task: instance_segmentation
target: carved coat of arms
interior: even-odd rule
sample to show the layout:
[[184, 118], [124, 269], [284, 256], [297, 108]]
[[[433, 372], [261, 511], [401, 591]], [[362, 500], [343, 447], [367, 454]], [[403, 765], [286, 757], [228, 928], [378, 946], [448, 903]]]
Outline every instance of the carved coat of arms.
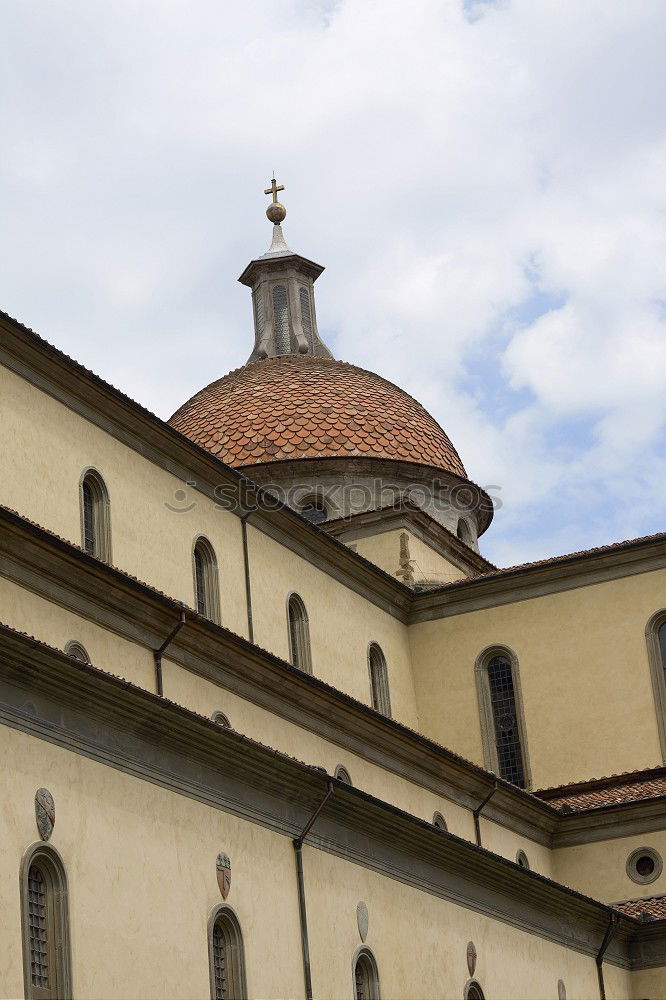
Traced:
[[226, 853], [222, 852], [217, 855], [216, 864], [217, 883], [223, 899], [227, 899], [230, 890], [231, 882], [231, 865], [229, 856]]

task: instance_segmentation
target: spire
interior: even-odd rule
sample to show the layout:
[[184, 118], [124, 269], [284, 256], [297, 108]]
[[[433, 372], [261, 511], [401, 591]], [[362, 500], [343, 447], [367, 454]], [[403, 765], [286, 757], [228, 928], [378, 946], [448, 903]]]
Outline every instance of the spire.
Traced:
[[323, 271], [323, 267], [293, 252], [286, 243], [281, 225], [286, 216], [286, 209], [277, 199], [278, 192], [284, 190], [284, 185], [278, 185], [273, 176], [270, 187], [263, 192], [273, 198], [266, 210], [267, 218], [274, 224], [270, 249], [260, 257], [252, 260], [238, 280], [252, 289], [255, 332], [255, 345], [248, 362], [285, 354], [307, 354], [331, 358], [331, 353], [319, 337], [316, 322], [314, 282]]

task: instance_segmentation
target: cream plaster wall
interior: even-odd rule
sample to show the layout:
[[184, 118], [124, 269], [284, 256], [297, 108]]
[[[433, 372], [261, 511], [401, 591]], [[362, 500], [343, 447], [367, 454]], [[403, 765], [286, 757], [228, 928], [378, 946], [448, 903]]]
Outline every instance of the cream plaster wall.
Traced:
[[[476, 976], [488, 998], [495, 1000], [550, 1000], [557, 997], [557, 980], [563, 978], [570, 1000], [585, 1000], [599, 996], [594, 958], [582, 955], [408, 886], [399, 886], [392, 880], [362, 867], [354, 867], [352, 878], [346, 861], [305, 846], [303, 854], [312, 955], [313, 993], [322, 1000], [352, 996], [352, 958], [361, 944], [356, 922], [356, 905], [362, 899], [369, 908], [369, 929], [366, 945], [372, 950], [378, 965], [383, 1000], [411, 1000], [433, 998], [440, 1000], [461, 1000], [468, 975], [466, 953], [468, 940], [473, 940], [478, 954]], [[624, 990], [608, 996], [628, 997], [628, 975], [618, 969], [617, 984], [624, 982]], [[327, 885], [326, 893], [313, 891], [317, 885]], [[335, 932], [336, 948], [329, 946]]]
[[295, 725], [217, 685], [187, 671], [165, 659], [163, 665], [165, 696], [208, 717], [216, 710], [224, 711], [234, 729], [255, 740], [311, 765], [323, 767], [332, 775], [338, 763], [346, 767], [355, 786], [430, 823], [436, 810], [440, 811], [446, 820], [450, 832], [469, 840], [474, 840], [474, 827], [471, 811], [450, 800], [344, 749], [308, 730]]
[[[220, 900], [215, 877], [215, 857], [223, 849], [233, 861], [230, 902], [239, 917], [244, 939], [249, 996], [260, 998], [302, 997], [303, 981], [293, 852], [289, 838], [7, 727], [0, 727], [0, 749], [3, 758], [0, 871], [0, 907], [4, 917], [0, 934], [0, 995], [13, 998], [23, 994], [18, 877], [22, 854], [36, 839], [33, 795], [36, 787], [47, 785], [56, 801], [56, 824], [51, 842], [64, 859], [69, 881], [74, 996], [89, 1000], [173, 998], [197, 1000], [209, 997], [206, 923], [211, 910]], [[478, 951], [477, 977], [491, 999], [529, 1000], [556, 997], [557, 979], [564, 979], [571, 999], [597, 996], [594, 960], [305, 845], [304, 864], [314, 991], [323, 1000], [352, 997], [352, 958], [360, 943], [356, 922], [356, 903], [365, 900], [370, 914], [367, 943], [378, 961], [384, 1000], [460, 998], [467, 978], [466, 945], [471, 938]], [[628, 975], [607, 965], [608, 997], [617, 999], [630, 997]], [[649, 973], [649, 980], [657, 989], [664, 979]]]
[[[517, 833], [485, 818], [481, 814], [480, 819], [481, 842], [483, 847], [503, 857], [515, 862], [518, 850], [523, 850], [527, 856], [530, 869], [549, 878], [553, 878], [552, 852], [550, 848]], [[598, 844], [597, 849], [603, 849]]]
[[348, 544], [352, 544], [358, 553], [393, 576], [397, 576], [400, 565], [400, 536], [405, 532], [408, 536], [409, 553], [412, 564], [415, 580], [436, 580], [444, 583], [464, 578], [466, 575], [462, 570], [417, 536], [404, 528], [379, 532], [364, 537], [350, 538]]
[[[0, 487], [0, 502], [75, 543], [81, 544], [79, 482], [82, 470], [92, 465], [104, 478], [110, 497], [113, 564], [191, 607], [194, 603], [192, 548], [195, 538], [202, 533], [211, 541], [218, 563], [222, 623], [238, 634], [247, 636], [247, 619], [240, 519], [229, 512], [217, 509], [213, 501], [165, 471], [8, 370], [0, 366], [0, 418], [2, 422], [5, 470]], [[361, 596], [248, 525], [248, 540], [256, 643], [288, 660], [286, 600], [291, 589], [300, 592], [309, 611], [314, 673], [364, 702], [370, 701], [366, 646], [372, 639], [380, 643], [387, 658], [393, 713], [415, 729], [418, 725], [405, 626]], [[186, 488], [186, 499], [176, 500], [176, 490]], [[341, 621], [344, 625], [344, 644], [340, 643]]]
[[73, 964], [73, 996], [87, 1000], [177, 998], [191, 1000], [210, 997], [207, 948], [207, 921], [212, 908], [222, 900], [216, 882], [215, 859], [221, 849], [232, 859], [232, 886], [228, 901], [238, 915], [244, 935], [249, 995], [253, 997], [301, 997], [304, 990], [293, 852], [289, 839], [109, 767], [5, 727], [0, 727], [2, 754], [2, 850], [0, 854], [0, 911], [4, 915], [0, 935], [0, 997], [23, 997], [18, 868], [25, 849], [38, 839], [34, 816], [34, 791], [47, 785], [56, 800], [56, 824], [51, 842], [63, 856], [69, 879]]
[[633, 972], [630, 977], [632, 991], [631, 995], [634, 1000], [644, 1000], [644, 998], [650, 998], [650, 1000], [657, 1000], [666, 996], [666, 978], [663, 968], [657, 968]]
[[[194, 599], [192, 548], [197, 535], [206, 534], [216, 553], [220, 577], [221, 618], [224, 624], [239, 634], [247, 635], [247, 625], [240, 522], [231, 512], [216, 509], [213, 502], [32, 385], [0, 365], [0, 414], [3, 448], [3, 475], [0, 484], [0, 502], [73, 542], [81, 545], [79, 484], [82, 471], [91, 465], [102, 475], [108, 490], [110, 501], [113, 564], [192, 607]], [[186, 489], [186, 500], [178, 502], [175, 491]], [[172, 512], [167, 505], [184, 510], [195, 503], [189, 512]]]
[[365, 703], [370, 704], [370, 685], [366, 651], [371, 641], [379, 642], [386, 658], [393, 717], [416, 730], [419, 726], [411, 673], [410, 654], [406, 628], [394, 618], [253, 527], [250, 522], [248, 529], [248, 544], [256, 644], [288, 660], [289, 656], [286, 609], [289, 593], [298, 592], [308, 612], [313, 674]]
[[645, 637], [645, 625], [655, 610], [663, 604], [666, 570], [661, 570], [418, 624], [409, 629], [421, 731], [473, 761], [484, 763], [474, 669], [478, 655], [490, 645], [506, 645], [518, 656], [529, 751], [534, 787], [545, 787], [598, 776], [656, 766], [662, 763]]
[[[418, 785], [342, 749], [319, 736], [284, 719], [181, 667], [165, 658], [163, 662], [164, 695], [168, 698], [207, 717], [217, 710], [225, 712], [236, 730], [310, 764], [324, 767], [332, 774], [337, 764], [344, 764], [358, 787], [429, 822], [436, 810], [442, 812], [452, 833], [472, 840], [474, 836], [473, 823], [470, 811]], [[63, 649], [69, 640], [81, 642], [95, 666], [122, 677], [150, 691], [155, 691], [154, 661], [151, 651], [49, 601], [5, 578], [0, 576], [0, 622], [27, 633], [56, 648]]]
[[639, 884], [630, 879], [626, 872], [626, 863], [630, 854], [638, 848], [651, 847], [666, 861], [666, 831], [655, 831], [650, 833], [557, 849], [552, 852], [554, 878], [559, 882], [605, 902], [616, 902], [629, 899], [644, 898], [666, 893], [666, 869], [653, 883]]
[[155, 691], [155, 668], [151, 651], [121, 637], [89, 620], [75, 614], [60, 606], [45, 599], [5, 578], [0, 575], [0, 622], [15, 629], [28, 634], [58, 649], [64, 649], [68, 642], [73, 640], [82, 643], [94, 665], [151, 691]]

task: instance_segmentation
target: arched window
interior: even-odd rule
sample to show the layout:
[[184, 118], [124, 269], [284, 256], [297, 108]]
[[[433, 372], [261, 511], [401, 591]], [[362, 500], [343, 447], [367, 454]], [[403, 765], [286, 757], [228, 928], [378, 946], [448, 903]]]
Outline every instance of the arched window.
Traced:
[[477, 688], [479, 699], [485, 764], [489, 769], [508, 781], [522, 788], [528, 787], [530, 781], [517, 659], [507, 649], [496, 647], [485, 651], [479, 658], [476, 665]]
[[193, 551], [194, 589], [195, 597], [195, 606], [197, 613], [210, 619], [215, 622], [219, 622], [219, 592], [217, 563], [213, 548], [206, 538], [200, 536], [195, 543]]
[[308, 616], [303, 602], [297, 594], [291, 594], [288, 600], [287, 612], [288, 620], [289, 648], [291, 664], [308, 673], [312, 672]]
[[372, 704], [373, 708], [384, 715], [390, 717], [391, 711], [387, 667], [384, 655], [379, 645], [373, 642], [369, 645], [368, 658]]
[[441, 812], [436, 811], [433, 816], [432, 824], [436, 828], [443, 831], [447, 831], [448, 829], [446, 822]]
[[21, 889], [23, 954], [25, 995], [28, 1000], [52, 1000], [69, 996], [71, 991], [71, 964], [67, 883], [64, 865], [58, 852], [51, 846], [41, 842], [29, 849], [23, 859], [20, 876]]
[[211, 717], [212, 721], [221, 726], [225, 728], [231, 728], [231, 726], [228, 718], [222, 711], [218, 710], [213, 712]]
[[666, 763], [666, 608], [656, 613], [649, 621], [646, 628], [646, 635], [653, 690], [663, 762]]
[[355, 1000], [380, 1000], [378, 968], [372, 952], [367, 948], [361, 948], [355, 957], [353, 968], [354, 978], [354, 992]]
[[86, 552], [104, 561], [111, 562], [110, 508], [108, 492], [104, 481], [99, 473], [93, 469], [87, 469], [80, 479], [80, 497], [82, 540], [82, 545]]
[[347, 769], [342, 765], [337, 765], [335, 769], [334, 776], [336, 778], [340, 781], [348, 785], [352, 786], [353, 784], [349, 773]]
[[285, 285], [277, 285], [272, 288], [275, 336], [277, 351], [279, 355], [290, 353], [291, 346], [289, 314], [287, 290]]
[[69, 655], [85, 663], [91, 663], [91, 660], [84, 646], [79, 642], [75, 640], [70, 640], [65, 646], [64, 651]]
[[464, 994], [464, 1000], [485, 1000], [484, 994], [480, 985], [476, 980], [469, 980], [465, 987]]
[[212, 1000], [246, 1000], [247, 996], [243, 942], [239, 921], [231, 908], [224, 903], [214, 909], [209, 920], [208, 934], [209, 942], [209, 957], [211, 996]]

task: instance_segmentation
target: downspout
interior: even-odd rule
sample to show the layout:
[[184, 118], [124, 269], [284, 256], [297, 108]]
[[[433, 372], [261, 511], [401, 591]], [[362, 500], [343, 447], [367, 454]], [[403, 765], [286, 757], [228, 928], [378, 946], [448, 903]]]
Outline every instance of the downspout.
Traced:
[[482, 801], [473, 811], [474, 827], [475, 831], [476, 845], [482, 847], [479, 817], [482, 811], [498, 789], [497, 781], [495, 780], [493, 787]]
[[298, 893], [300, 924], [306, 1000], [313, 1000], [310, 962], [308, 929], [302, 859], [302, 846], [305, 838], [327, 803], [334, 790], [333, 782], [329, 780], [327, 786], [326, 794], [300, 835], [292, 841], [295, 853]]
[[603, 959], [607, 949], [611, 942], [618, 927], [619, 919], [617, 913], [611, 913], [609, 923], [600, 949], [596, 959], [597, 972], [598, 976], [600, 1000], [606, 1000], [606, 996], [603, 969]]
[[250, 642], [254, 642], [253, 624], [252, 603], [249, 564], [249, 558], [247, 536], [247, 527], [246, 523], [252, 511], [247, 511], [240, 519], [241, 523], [245, 581], [246, 599], [248, 630], [248, 638]]
[[162, 655], [166, 649], [186, 622], [186, 612], [182, 609], [180, 619], [159, 648], [153, 650], [155, 669], [155, 673], [156, 689], [158, 696], [163, 696]]

